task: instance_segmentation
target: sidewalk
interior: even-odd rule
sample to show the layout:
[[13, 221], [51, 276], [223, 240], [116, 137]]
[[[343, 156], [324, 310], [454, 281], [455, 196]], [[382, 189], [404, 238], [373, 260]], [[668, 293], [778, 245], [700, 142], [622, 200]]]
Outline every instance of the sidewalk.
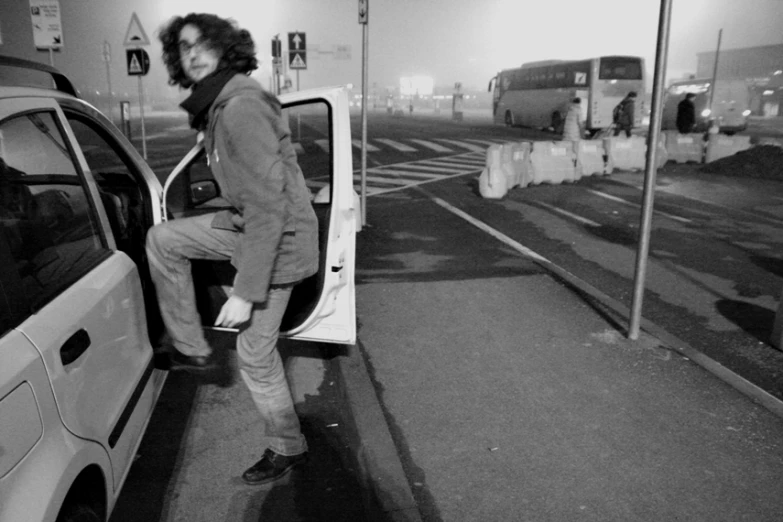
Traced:
[[[422, 194], [408, 193], [409, 197], [376, 198], [368, 209], [368, 225], [360, 235], [357, 256], [357, 308], [360, 312], [359, 346], [370, 377], [358, 368], [360, 354], [355, 351], [340, 364], [363, 448], [358, 453], [389, 520], [423, 521], [596, 520], [776, 521], [783, 519], [781, 480], [783, 473], [783, 421], [645, 332], [639, 341], [628, 341], [612, 313], [483, 232], [463, 224], [459, 218], [434, 205]], [[372, 377], [394, 448], [376, 413], [362, 413], [373, 399], [353, 385]]]

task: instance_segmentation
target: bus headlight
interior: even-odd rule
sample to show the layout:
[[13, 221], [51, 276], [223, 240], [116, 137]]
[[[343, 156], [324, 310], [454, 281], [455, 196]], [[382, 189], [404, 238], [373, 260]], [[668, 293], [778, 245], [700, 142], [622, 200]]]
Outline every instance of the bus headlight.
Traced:
[[705, 117], [709, 117], [711, 113], [711, 110], [709, 109], [705, 109], [701, 112], [701, 116], [707, 118]]
[[749, 110], [744, 110], [742, 113], [743, 116], [746, 117], [750, 115], [751, 113], [751, 111]]

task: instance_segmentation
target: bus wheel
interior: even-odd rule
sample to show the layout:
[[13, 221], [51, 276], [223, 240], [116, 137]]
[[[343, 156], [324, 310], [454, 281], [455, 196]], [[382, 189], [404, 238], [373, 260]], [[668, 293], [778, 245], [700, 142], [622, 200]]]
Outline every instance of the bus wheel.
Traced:
[[506, 126], [511, 127], [514, 125], [513, 116], [511, 112], [512, 111], [506, 111], [505, 115], [504, 120]]
[[562, 133], [564, 121], [562, 116], [559, 111], [554, 111], [551, 116], [551, 127], [555, 133]]

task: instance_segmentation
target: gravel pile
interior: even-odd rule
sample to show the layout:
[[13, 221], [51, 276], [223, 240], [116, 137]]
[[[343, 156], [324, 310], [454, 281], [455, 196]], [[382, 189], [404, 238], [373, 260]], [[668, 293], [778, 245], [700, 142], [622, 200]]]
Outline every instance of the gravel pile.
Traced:
[[700, 170], [707, 173], [732, 176], [771, 179], [783, 181], [783, 147], [772, 145], [757, 145], [745, 151], [741, 151], [734, 155], [720, 159], [702, 166]]

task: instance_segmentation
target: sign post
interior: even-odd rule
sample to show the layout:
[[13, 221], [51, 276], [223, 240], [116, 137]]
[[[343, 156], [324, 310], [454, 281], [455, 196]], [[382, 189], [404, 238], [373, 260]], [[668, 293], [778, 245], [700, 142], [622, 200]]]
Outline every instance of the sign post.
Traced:
[[111, 79], [110, 63], [111, 61], [111, 47], [108, 41], [105, 40], [103, 44], [102, 56], [104, 61], [106, 65], [106, 69], [108, 93], [108, 105], [109, 109], [108, 113], [110, 121], [114, 122], [113, 113], [113, 93]]
[[280, 85], [279, 78], [281, 74], [282, 58], [281, 42], [278, 34], [271, 40], [272, 46], [274, 89], [274, 95], [280, 95]]
[[362, 105], [361, 109], [362, 113], [361, 164], [361, 198], [360, 221], [362, 228], [366, 223], [367, 192], [366, 183], [367, 149], [367, 106], [368, 60], [368, 42], [369, 0], [358, 0], [358, 22], [362, 27]]
[[142, 156], [147, 161], [146, 133], [145, 129], [143, 89], [142, 77], [148, 73], [150, 64], [149, 56], [145, 50], [139, 48], [139, 46], [149, 46], [150, 42], [135, 12], [132, 15], [125, 37], [124, 46], [130, 48], [126, 50], [127, 69], [128, 75], [138, 77], [139, 104], [142, 136]]

